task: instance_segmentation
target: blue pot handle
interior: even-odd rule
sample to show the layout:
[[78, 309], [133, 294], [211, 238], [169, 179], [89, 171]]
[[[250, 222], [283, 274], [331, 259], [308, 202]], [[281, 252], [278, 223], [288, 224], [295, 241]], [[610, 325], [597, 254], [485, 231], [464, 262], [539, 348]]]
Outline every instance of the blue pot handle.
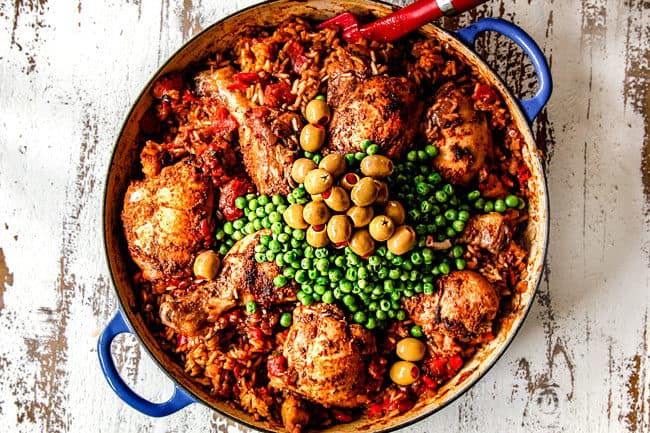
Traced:
[[98, 340], [98, 353], [100, 365], [107, 381], [113, 390], [122, 400], [133, 408], [144, 414], [154, 417], [160, 417], [169, 415], [183, 408], [192, 403], [197, 401], [176, 385], [173, 396], [167, 401], [162, 403], [153, 403], [143, 398], [133, 391], [124, 381], [120, 375], [114, 363], [111, 353], [111, 343], [116, 336], [122, 333], [132, 333], [125, 320], [122, 312], [118, 310], [116, 314], [106, 327]]
[[536, 71], [539, 89], [535, 95], [528, 99], [519, 99], [519, 103], [529, 123], [532, 123], [536, 117], [549, 100], [552, 90], [552, 80], [549, 66], [544, 55], [538, 46], [529, 35], [525, 33], [522, 29], [511, 23], [500, 19], [492, 18], [486, 18], [480, 20], [475, 23], [456, 32], [456, 34], [464, 43], [473, 48], [476, 39], [479, 34], [488, 31], [494, 31], [514, 41], [529, 57]]

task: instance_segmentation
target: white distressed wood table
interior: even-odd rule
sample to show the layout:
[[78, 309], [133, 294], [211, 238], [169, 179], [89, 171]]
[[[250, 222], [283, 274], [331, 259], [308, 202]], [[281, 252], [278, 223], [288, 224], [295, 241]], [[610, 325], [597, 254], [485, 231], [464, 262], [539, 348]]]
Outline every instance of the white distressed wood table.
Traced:
[[[256, 1], [150, 0], [69, 1], [3, 0], [0, 9], [0, 432], [165, 432], [246, 431], [198, 403], [164, 419], [147, 418], [126, 406], [112, 393], [99, 370], [95, 346], [98, 335], [117, 308], [105, 260], [101, 230], [103, 186], [114, 140], [130, 105], [150, 76], [183, 42], [217, 19]], [[540, 146], [546, 150], [552, 221], [545, 277], [528, 319], [505, 356], [472, 390], [442, 411], [407, 430], [419, 432], [650, 432], [650, 353], [648, 349], [648, 314], [650, 299], [650, 3], [646, 0], [596, 0], [564, 1], [492, 0], [476, 11], [442, 23], [452, 29], [484, 16], [500, 16], [517, 23], [536, 39], [550, 61], [555, 82], [553, 98], [533, 127]], [[117, 360], [127, 380], [143, 395], [161, 402], [171, 394], [172, 385], [131, 337], [117, 341]], [[529, 92], [535, 83], [519, 52], [502, 40], [490, 35], [479, 47], [517, 95]]]

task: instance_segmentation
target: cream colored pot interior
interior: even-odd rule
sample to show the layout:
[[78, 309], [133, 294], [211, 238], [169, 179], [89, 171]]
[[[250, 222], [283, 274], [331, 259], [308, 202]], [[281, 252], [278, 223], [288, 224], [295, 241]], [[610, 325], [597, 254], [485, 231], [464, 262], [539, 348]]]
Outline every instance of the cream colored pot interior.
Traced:
[[[138, 121], [151, 104], [149, 89], [156, 78], [169, 72], [181, 70], [191, 63], [203, 59], [211, 53], [232, 45], [245, 25], [256, 24], [275, 25], [295, 14], [321, 20], [349, 10], [357, 14], [385, 15], [393, 11], [390, 6], [363, 0], [301, 1], [280, 0], [244, 10], [212, 26], [191, 41], [170, 59], [146, 87], [127, 118], [114, 152], [106, 187], [105, 216], [105, 238], [109, 263], [123, 311], [145, 346], [171, 377], [205, 403], [216, 410], [258, 429], [282, 432], [281, 427], [254, 420], [251, 416], [214, 400], [207, 392], [189, 380], [177, 364], [161, 350], [138, 313], [130, 277], [134, 266], [130, 261], [121, 227], [120, 213], [122, 200], [132, 174], [139, 171]], [[547, 238], [547, 225], [548, 211], [545, 182], [535, 142], [523, 115], [509, 92], [484, 62], [451, 35], [432, 25], [427, 25], [421, 29], [423, 34], [443, 40], [456, 50], [467, 63], [474, 65], [491, 84], [499, 89], [509, 106], [526, 141], [524, 156], [532, 175], [529, 184], [535, 193], [529, 204], [530, 222], [527, 236], [530, 248], [528, 263], [528, 289], [515, 299], [516, 311], [496, 338], [470, 361], [451, 382], [441, 388], [435, 398], [419, 402], [413, 409], [398, 417], [374, 420], [361, 419], [350, 424], [338, 425], [326, 431], [349, 432], [360, 431], [383, 431], [402, 427], [436, 411], [464, 392], [494, 364], [514, 336], [526, 314], [541, 276]]]

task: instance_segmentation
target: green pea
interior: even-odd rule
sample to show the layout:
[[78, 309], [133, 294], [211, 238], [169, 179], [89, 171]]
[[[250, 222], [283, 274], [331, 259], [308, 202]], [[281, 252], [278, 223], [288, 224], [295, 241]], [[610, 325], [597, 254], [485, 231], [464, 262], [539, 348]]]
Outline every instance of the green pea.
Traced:
[[512, 208], [514, 208], [518, 206], [519, 202], [519, 200], [517, 196], [513, 195], [508, 195], [505, 199], [504, 201], [506, 206]]
[[234, 203], [236, 208], [242, 210], [246, 207], [246, 198], [243, 196], [241, 196], [236, 198]]
[[276, 239], [272, 239], [269, 243], [268, 248], [269, 246], [269, 250], [275, 253], [279, 252], [281, 250], [281, 246], [280, 242]]
[[384, 320], [386, 320], [388, 317], [386, 311], [380, 309], [375, 312], [375, 314], [376, 318], [381, 321]]
[[452, 256], [455, 258], [459, 258], [463, 256], [464, 250], [462, 246], [458, 245], [457, 245], [452, 248]]
[[301, 284], [307, 281], [308, 277], [307, 275], [307, 271], [303, 269], [299, 269], [301, 270], [297, 270], [294, 277], [296, 281], [297, 282]]
[[302, 247], [302, 243], [301, 241], [294, 238], [292, 238], [290, 242], [291, 246], [293, 249], [297, 249]]
[[318, 258], [323, 258], [328, 257], [329, 253], [327, 249], [325, 248], [317, 248], [315, 251], [315, 257]]
[[458, 220], [463, 222], [467, 222], [469, 220], [470, 216], [469, 212], [466, 210], [462, 210], [458, 212]]
[[452, 227], [455, 232], [460, 233], [464, 230], [465, 226], [465, 224], [463, 221], [457, 220], [452, 223]]
[[326, 101], [326, 97], [324, 95], [320, 94], [318, 95], [313, 99], [324, 101]]
[[366, 151], [368, 154], [369, 155], [373, 155], [378, 153], [379, 151], [379, 146], [375, 144], [370, 144], [366, 150]]
[[365, 326], [366, 329], [371, 330], [375, 329], [377, 327], [377, 323], [375, 318], [373, 317], [369, 317], [367, 321], [364, 326]]
[[355, 298], [354, 296], [350, 294], [346, 294], [343, 298], [343, 303], [348, 307], [355, 304]]
[[424, 149], [427, 155], [432, 158], [437, 156], [439, 152], [438, 148], [436, 146], [432, 145], [426, 145]]
[[292, 322], [292, 314], [288, 312], [283, 312], [280, 317], [279, 322], [282, 327], [287, 328], [291, 326]]
[[435, 192], [435, 198], [438, 202], [443, 203], [447, 201], [448, 197], [446, 192], [442, 190], [439, 190]]
[[413, 325], [415, 326], [411, 327], [410, 332], [411, 336], [416, 337], [414, 338], [419, 338], [423, 337], [424, 334], [422, 329], [420, 325]]
[[451, 270], [449, 265], [447, 262], [443, 262], [438, 265], [438, 268], [442, 274], [449, 274]]
[[369, 275], [368, 269], [362, 266], [357, 269], [357, 277], [360, 279], [366, 279], [370, 276]]
[[406, 156], [407, 156], [407, 160], [413, 162], [417, 160], [418, 155], [416, 150], [412, 150], [408, 152]]
[[480, 194], [481, 195], [479, 190], [474, 190], [470, 192], [469, 192], [467, 196], [467, 199], [470, 201], [475, 201], [480, 198]]
[[435, 185], [436, 185], [442, 182], [442, 177], [439, 173], [435, 172], [431, 172], [427, 177], [428, 182], [430, 182]]
[[321, 258], [316, 261], [316, 269], [318, 269], [318, 271], [322, 273], [326, 273], [329, 269], [329, 260], [325, 258]]
[[485, 213], [488, 213], [493, 211], [494, 209], [494, 203], [491, 201], [487, 201], [484, 206], [483, 209]]
[[319, 271], [315, 268], [311, 268], [307, 270], [309, 279], [313, 281], [315, 281], [320, 275]]
[[372, 143], [372, 141], [371, 140], [365, 139], [366, 140], [362, 140], [362, 141], [360, 144], [360, 148], [365, 152], [367, 149]]
[[458, 216], [458, 214], [456, 210], [452, 209], [448, 209], [444, 214], [445, 218], [450, 221], [456, 220]]
[[334, 302], [335, 298], [333, 292], [330, 290], [328, 290], [324, 292], [321, 298], [322, 302], [326, 303], [327, 304], [331, 304]]
[[[254, 257], [257, 263], [263, 263], [267, 261], [266, 259], [266, 255], [265, 253], [257, 252], [259, 253], [255, 253]], [[221, 253], [221, 250], [220, 251]]]
[[355, 159], [354, 154], [350, 153], [351, 154], [346, 154], [344, 157], [346, 161], [347, 165], [352, 165], [355, 161]]
[[253, 226], [255, 231], [258, 231], [262, 229], [263, 227], [262, 223], [262, 219], [258, 218], [253, 221]]
[[268, 229], [271, 227], [271, 223], [272, 224], [267, 216], [265, 216], [262, 220], [262, 227], [266, 229]]
[[232, 238], [236, 241], [237, 241], [241, 240], [244, 236], [244, 235], [241, 231], [237, 230], [233, 233]]
[[270, 249], [265, 253], [267, 261], [273, 261], [275, 258], [276, 253]]
[[339, 284], [340, 291], [343, 293], [351, 293], [353, 288], [353, 284], [351, 281], [347, 280], [341, 280]]
[[282, 223], [278, 222], [275, 222], [271, 224], [271, 230], [274, 234], [278, 235], [283, 232], [283, 227]]
[[360, 161], [364, 159], [367, 155], [365, 152], [356, 152], [354, 155], [355, 160]]
[[313, 296], [308, 294], [305, 294], [301, 300], [302, 304], [306, 306], [311, 306], [309, 305], [313, 304], [314, 300]]
[[422, 182], [420, 182], [416, 184], [416, 190], [419, 195], [424, 196], [428, 195], [432, 189], [432, 188], [429, 184]]
[[460, 270], [464, 270], [466, 266], [466, 264], [465, 260], [461, 258], [457, 258], [455, 261], [455, 263], [456, 269]]
[[424, 161], [428, 159], [428, 157], [427, 153], [423, 150], [418, 150], [417, 152], [417, 156], [420, 161]]
[[281, 254], [277, 254], [275, 257], [275, 262], [278, 267], [283, 267], [285, 264], [283, 256]]
[[384, 287], [383, 291], [387, 293], [391, 293], [393, 292], [395, 288], [394, 283], [392, 280], [384, 280], [383, 287]]
[[416, 251], [415, 251], [411, 253], [410, 257], [411, 263], [415, 264], [413, 265], [418, 265], [422, 263], [423, 262], [423, 258], [420, 252]]
[[400, 271], [396, 269], [391, 269], [388, 274], [388, 278], [392, 279], [393, 280], [399, 279], [400, 273]]
[[505, 212], [506, 208], [506, 206], [505, 201], [501, 199], [497, 199], [494, 203], [494, 210], [497, 212], [501, 213]]
[[357, 269], [352, 267], [347, 269], [345, 276], [346, 279], [352, 281], [356, 281], [358, 277], [357, 273]]
[[343, 272], [339, 269], [330, 269], [328, 273], [328, 276], [330, 281], [335, 283], [343, 279]]
[[423, 248], [421, 252], [423, 260], [425, 264], [431, 263], [433, 261], [434, 253], [432, 249], [427, 247], [428, 248]]
[[257, 308], [257, 306], [255, 302], [254, 301], [251, 301], [247, 302], [245, 307], [248, 314], [253, 314], [256, 312]]
[[234, 230], [239, 230], [243, 228], [244, 224], [244, 223], [243, 219], [238, 219], [233, 222], [233, 226]]
[[432, 283], [426, 282], [423, 285], [423, 293], [429, 295], [434, 293], [434, 286]]
[[341, 256], [337, 256], [334, 261], [335, 265], [340, 268], [344, 268], [345, 266], [346, 261], [345, 257]]
[[353, 318], [356, 323], [361, 324], [365, 323], [367, 321], [367, 317], [366, 313], [362, 311], [359, 311], [354, 314]]
[[485, 204], [486, 200], [482, 198], [478, 198], [474, 203], [475, 208], [482, 211]]
[[443, 187], [443, 191], [449, 196], [453, 195], [454, 193], [454, 189], [452, 185], [450, 184], [445, 184]]

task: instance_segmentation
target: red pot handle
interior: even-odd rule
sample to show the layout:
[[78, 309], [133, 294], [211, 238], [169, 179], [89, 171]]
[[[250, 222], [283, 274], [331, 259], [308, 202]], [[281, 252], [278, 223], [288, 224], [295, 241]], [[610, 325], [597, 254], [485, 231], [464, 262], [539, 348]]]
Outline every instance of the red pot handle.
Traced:
[[452, 15], [472, 8], [485, 2], [487, 0], [419, 0], [389, 15], [379, 19], [365, 26], [359, 28], [359, 31], [364, 38], [372, 40], [385, 41], [391, 41], [399, 38], [417, 29], [427, 23], [444, 15]]

